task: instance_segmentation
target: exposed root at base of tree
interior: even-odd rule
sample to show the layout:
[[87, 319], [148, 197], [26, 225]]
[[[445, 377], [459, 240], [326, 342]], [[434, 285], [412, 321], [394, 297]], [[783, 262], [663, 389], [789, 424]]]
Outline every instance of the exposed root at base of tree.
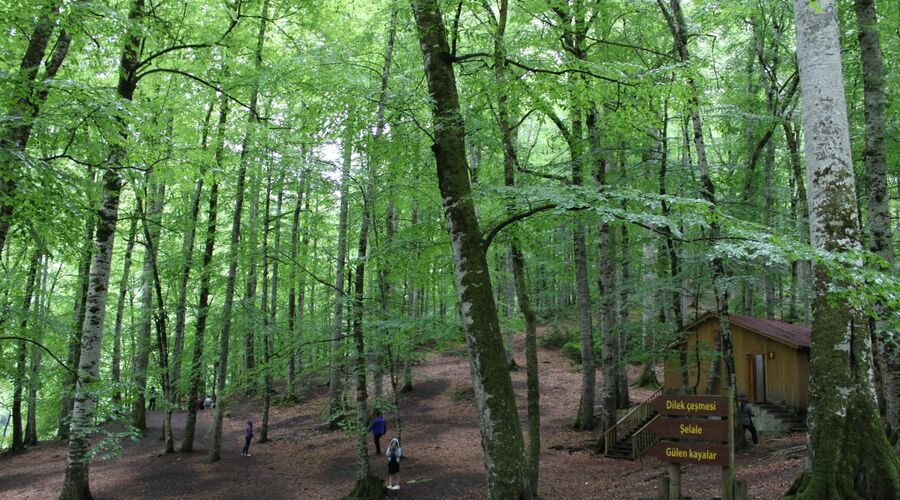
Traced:
[[346, 500], [378, 500], [384, 498], [385, 491], [384, 482], [381, 478], [370, 475], [364, 479], [358, 480], [350, 494], [343, 498]]

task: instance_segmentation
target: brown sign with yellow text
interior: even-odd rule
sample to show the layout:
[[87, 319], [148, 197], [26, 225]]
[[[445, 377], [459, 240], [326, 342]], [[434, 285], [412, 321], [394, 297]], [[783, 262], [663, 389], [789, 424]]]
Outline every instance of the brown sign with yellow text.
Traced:
[[719, 444], [711, 444], [691, 442], [667, 442], [663, 441], [657, 443], [650, 449], [649, 454], [664, 461], [674, 463], [688, 463], [702, 465], [718, 465], [723, 466], [728, 464], [728, 446]]
[[692, 417], [697, 416], [718, 416], [727, 417], [728, 413], [728, 398], [725, 396], [670, 396], [665, 395], [655, 398], [651, 403], [651, 408], [659, 413], [663, 415], [671, 415]]
[[661, 439], [679, 439], [728, 442], [729, 425], [726, 420], [693, 419], [687, 418], [677, 418], [659, 417], [651, 422], [651, 428]]

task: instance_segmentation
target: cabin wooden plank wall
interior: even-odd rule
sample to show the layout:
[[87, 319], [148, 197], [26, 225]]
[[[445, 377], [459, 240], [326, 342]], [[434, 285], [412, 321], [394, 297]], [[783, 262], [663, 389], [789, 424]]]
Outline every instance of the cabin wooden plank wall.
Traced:
[[[805, 411], [808, 404], [808, 353], [803, 349], [798, 349], [732, 323], [737, 381], [737, 396], [746, 396], [752, 402], [762, 400], [783, 403], [798, 410]], [[713, 318], [699, 324], [687, 337], [689, 386], [697, 394], [705, 395], [711, 362], [715, 355], [715, 336], [719, 329], [718, 318]], [[667, 392], [676, 393], [681, 391], [681, 378], [677, 352], [674, 348], [665, 363], [665, 388]], [[753, 391], [756, 358], [761, 355], [763, 367], [763, 392]], [[724, 363], [720, 363], [719, 373], [713, 394], [724, 394]]]

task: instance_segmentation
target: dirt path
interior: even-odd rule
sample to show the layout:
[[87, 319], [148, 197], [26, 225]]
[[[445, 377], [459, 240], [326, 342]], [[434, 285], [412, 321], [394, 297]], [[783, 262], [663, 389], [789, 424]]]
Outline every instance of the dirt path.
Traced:
[[[209, 424], [213, 412], [204, 412], [198, 420], [197, 452], [162, 455], [160, 413], [149, 413], [147, 435], [137, 442], [126, 441], [121, 458], [109, 461], [95, 458], [91, 468], [91, 489], [97, 499], [166, 497], [190, 498], [334, 499], [350, 491], [356, 476], [354, 439], [343, 433], [326, 431], [322, 425], [327, 399], [318, 394], [299, 407], [276, 408], [270, 418], [270, 443], [251, 445], [252, 457], [240, 457], [244, 423], [248, 417], [260, 423], [259, 405], [244, 402], [231, 409], [225, 421], [223, 459], [214, 465], [204, 463], [209, 440]], [[415, 390], [401, 398], [405, 458], [401, 472], [402, 488], [394, 497], [429, 499], [481, 499], [487, 496], [477, 419], [470, 390], [468, 361], [462, 348], [452, 352], [434, 355], [416, 370]], [[657, 477], [665, 471], [663, 463], [650, 458], [637, 462], [606, 459], [587, 450], [567, 452], [593, 443], [594, 434], [573, 432], [568, 428], [578, 405], [579, 374], [555, 351], [540, 351], [542, 434], [541, 494], [546, 499], [601, 499], [654, 498]], [[62, 443], [42, 444], [19, 456], [0, 459], [0, 498], [31, 499], [55, 498], [62, 484], [66, 448]], [[761, 445], [738, 457], [738, 477], [749, 481], [751, 498], [778, 498], [805, 464], [801, 456], [776, 452], [804, 444], [805, 436], [793, 435], [780, 438], [763, 438]], [[719, 471], [708, 467], [687, 467], [683, 473], [684, 494], [697, 499], [719, 496]], [[525, 421], [525, 375], [523, 369], [512, 374], [524, 427]], [[373, 474], [387, 478], [384, 457], [370, 457]], [[180, 442], [185, 414], [177, 413], [174, 418], [176, 442]], [[524, 362], [522, 338], [516, 339], [515, 354], [520, 364]], [[632, 389], [632, 401], [640, 401], [650, 392]], [[388, 413], [389, 432], [386, 437], [394, 436], [393, 415]]]

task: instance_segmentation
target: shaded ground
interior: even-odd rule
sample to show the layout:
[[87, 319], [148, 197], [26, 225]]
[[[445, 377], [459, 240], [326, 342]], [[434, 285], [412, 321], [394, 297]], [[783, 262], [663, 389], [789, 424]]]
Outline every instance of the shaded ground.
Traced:
[[[325, 499], [339, 498], [351, 490], [356, 474], [354, 439], [344, 434], [325, 431], [322, 424], [328, 398], [310, 394], [308, 401], [297, 407], [275, 408], [270, 418], [270, 443], [251, 445], [252, 457], [240, 457], [244, 423], [249, 416], [259, 425], [261, 405], [246, 402], [236, 405], [225, 422], [223, 460], [214, 464], [203, 463], [210, 440], [209, 425], [213, 412], [203, 412], [198, 421], [198, 438], [194, 453], [161, 454], [161, 414], [152, 411], [148, 418], [149, 430], [139, 442], [125, 442], [122, 457], [112, 461], [94, 460], [91, 469], [91, 489], [97, 499], [166, 497], [171, 498], [220, 498]], [[436, 355], [417, 368], [415, 390], [401, 398], [405, 458], [401, 470], [402, 490], [393, 495], [399, 498], [444, 499], [481, 499], [487, 496], [476, 412], [471, 398], [468, 361], [462, 350]], [[567, 451], [592, 446], [596, 434], [573, 432], [568, 428], [578, 405], [579, 375], [557, 351], [540, 350], [542, 434], [541, 494], [546, 499], [604, 499], [655, 498], [657, 477], [665, 472], [665, 464], [649, 457], [638, 462], [606, 459], [589, 450]], [[761, 445], [737, 456], [737, 477], [748, 481], [751, 498], [778, 498], [804, 466], [803, 454], [795, 450], [805, 443], [805, 435], [796, 434], [777, 438], [763, 435]], [[31, 499], [55, 498], [62, 484], [66, 447], [60, 443], [47, 443], [14, 457], [0, 459], [0, 498]], [[688, 466], [683, 469], [684, 496], [712, 499], [720, 494], [719, 468]], [[512, 373], [524, 427], [525, 420], [525, 375], [523, 370]], [[371, 456], [372, 472], [387, 479], [385, 458]], [[185, 416], [182, 412], [174, 417], [176, 443], [180, 442]], [[518, 362], [524, 365], [523, 340], [517, 337], [515, 351]], [[632, 401], [642, 401], [651, 391], [632, 388]], [[387, 415], [390, 438], [395, 433], [393, 414]]]

